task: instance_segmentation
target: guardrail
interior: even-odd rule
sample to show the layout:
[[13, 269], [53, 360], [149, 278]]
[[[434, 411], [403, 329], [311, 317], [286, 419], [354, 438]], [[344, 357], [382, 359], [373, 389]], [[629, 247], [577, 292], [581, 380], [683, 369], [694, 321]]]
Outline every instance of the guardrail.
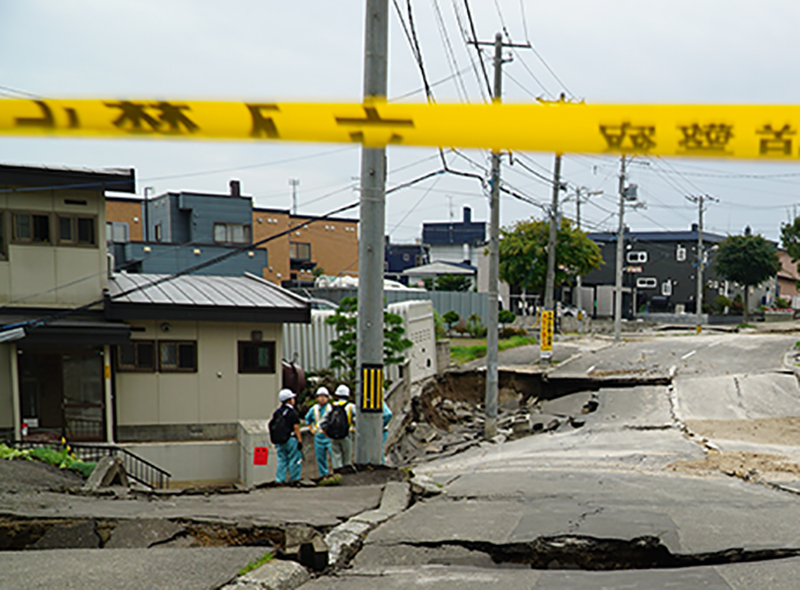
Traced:
[[[66, 443], [77, 458], [84, 461], [98, 461], [105, 456], [120, 457], [127, 475], [131, 479], [152, 489], [166, 489], [169, 485], [170, 473], [139, 456], [117, 445], [97, 443]], [[40, 447], [45, 447], [61, 449], [65, 447], [64, 443], [34, 441], [6, 441], [6, 445], [21, 449]]]

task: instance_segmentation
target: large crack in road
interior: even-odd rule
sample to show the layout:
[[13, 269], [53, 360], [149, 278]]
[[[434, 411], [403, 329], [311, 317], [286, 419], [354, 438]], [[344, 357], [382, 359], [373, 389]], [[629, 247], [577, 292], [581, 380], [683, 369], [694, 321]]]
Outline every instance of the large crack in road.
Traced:
[[[590, 536], [568, 534], [538, 538], [530, 542], [501, 544], [477, 541], [453, 540], [430, 542], [406, 542], [405, 546], [433, 549], [457, 547], [488, 555], [495, 565], [517, 564], [543, 570], [564, 569], [577, 569], [595, 571], [679, 568], [720, 565], [781, 559], [800, 555], [800, 548], [781, 548], [750, 550], [743, 548], [732, 548], [711, 552], [687, 554], [673, 554], [657, 537], [644, 536], [628, 540], [595, 538]], [[475, 560], [477, 566], [482, 560]]]

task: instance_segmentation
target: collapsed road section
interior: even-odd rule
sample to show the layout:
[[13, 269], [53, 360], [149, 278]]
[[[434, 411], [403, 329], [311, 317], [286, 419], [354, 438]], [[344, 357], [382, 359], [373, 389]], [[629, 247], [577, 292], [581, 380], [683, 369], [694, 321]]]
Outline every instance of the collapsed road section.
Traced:
[[[603, 375], [554, 377], [542, 372], [506, 369], [499, 372], [498, 417], [498, 442], [536, 434], [581, 428], [585, 423], [585, 416], [598, 408], [598, 392], [602, 389], [635, 387], [646, 385], [667, 385], [672, 381], [668, 375], [628, 373]], [[426, 384], [418, 395], [411, 399], [404, 413], [403, 422], [389, 442], [388, 455], [393, 465], [408, 465], [431, 459], [451, 456], [478, 445], [483, 439], [485, 383], [485, 369], [468, 371], [451, 371], [437, 377]], [[569, 396], [569, 401], [557, 402]]]

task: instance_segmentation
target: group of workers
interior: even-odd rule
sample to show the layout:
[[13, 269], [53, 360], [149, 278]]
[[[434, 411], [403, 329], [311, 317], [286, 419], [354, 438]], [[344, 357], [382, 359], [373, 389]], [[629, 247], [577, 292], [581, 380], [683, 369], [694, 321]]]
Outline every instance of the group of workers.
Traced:
[[[356, 407], [350, 400], [350, 388], [342, 383], [336, 388], [332, 401], [329, 390], [323, 386], [318, 388], [315, 395], [316, 402], [307, 412], [304, 419], [314, 436], [314, 450], [319, 477], [329, 477], [334, 470], [353, 463], [353, 444], [356, 426]], [[291, 430], [291, 435], [287, 441], [276, 446], [278, 464], [276, 478], [277, 482], [300, 480], [303, 460], [300, 418], [296, 408], [296, 394], [288, 389], [282, 389], [279, 394], [280, 407], [278, 411], [283, 413]], [[392, 418], [392, 412], [384, 401], [383, 406], [383, 445], [388, 435], [388, 425]], [[346, 418], [346, 425], [338, 425], [342, 413]]]

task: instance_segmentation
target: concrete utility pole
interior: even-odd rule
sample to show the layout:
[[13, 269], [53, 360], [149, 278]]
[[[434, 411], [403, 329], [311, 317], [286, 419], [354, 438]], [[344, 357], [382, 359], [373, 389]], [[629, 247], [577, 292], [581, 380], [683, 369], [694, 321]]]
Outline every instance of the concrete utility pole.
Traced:
[[[603, 194], [603, 190], [589, 191], [587, 187], [576, 187], [576, 225], [578, 230], [581, 230], [581, 205], [586, 202], [592, 196]], [[582, 276], [578, 274], [576, 281], [577, 294], [578, 324], [578, 333], [583, 332], [583, 322], [584, 316], [582, 294]], [[585, 194], [585, 201], [583, 196]]]
[[297, 188], [300, 183], [299, 179], [289, 179], [289, 184], [292, 188], [292, 209], [293, 215], [297, 216]]
[[[383, 326], [383, 280], [384, 258], [386, 149], [363, 148], [361, 171], [358, 309], [357, 331], [356, 426], [355, 463], [380, 465], [382, 457], [382, 416]], [[388, 53], [388, 0], [367, 0], [364, 59], [364, 100], [385, 99], [387, 91]]]
[[[486, 322], [487, 328], [487, 369], [486, 378], [484, 435], [487, 440], [497, 435], [498, 375], [498, 327], [499, 273], [499, 245], [500, 205], [499, 200], [501, 156], [499, 152], [493, 152], [491, 157], [490, 204], [489, 266], [488, 307]], [[500, 103], [502, 95], [502, 35], [497, 32], [494, 43], [494, 82], [493, 103]]]
[[[500, 218], [499, 203], [500, 181], [500, 152], [493, 152], [491, 162], [490, 195], [489, 265], [488, 298], [488, 309], [486, 321], [487, 331], [487, 369], [486, 378], [484, 435], [487, 440], [497, 435], [498, 372], [498, 330], [499, 278], [499, 250]], [[494, 74], [493, 103], [500, 103], [502, 95], [502, 65], [507, 61], [502, 58], [502, 47], [527, 47], [529, 46], [502, 42], [502, 33], [496, 33], [494, 42], [480, 42], [476, 40], [470, 41], [474, 46], [489, 45], [494, 46]]]
[[622, 291], [624, 238], [624, 213], [626, 194], [625, 195], [626, 173], [626, 156], [622, 155], [619, 179], [619, 220], [617, 237], [616, 258], [615, 285], [614, 330], [614, 335], [615, 341], [619, 341], [621, 336]]
[[560, 175], [562, 158], [560, 154], [556, 154], [554, 168], [552, 194], [552, 201], [550, 213], [547, 266], [546, 271], [546, 279], [544, 308], [548, 310], [554, 310], [554, 292], [556, 251], [558, 215], [558, 207], [559, 195], [561, 188]]
[[703, 282], [704, 258], [703, 231], [703, 225], [704, 201], [710, 201], [717, 202], [719, 200], [709, 195], [701, 195], [697, 196], [686, 196], [687, 200], [698, 204], [698, 231], [697, 254], [697, 275], [696, 316], [696, 330], [698, 334], [702, 331]]

